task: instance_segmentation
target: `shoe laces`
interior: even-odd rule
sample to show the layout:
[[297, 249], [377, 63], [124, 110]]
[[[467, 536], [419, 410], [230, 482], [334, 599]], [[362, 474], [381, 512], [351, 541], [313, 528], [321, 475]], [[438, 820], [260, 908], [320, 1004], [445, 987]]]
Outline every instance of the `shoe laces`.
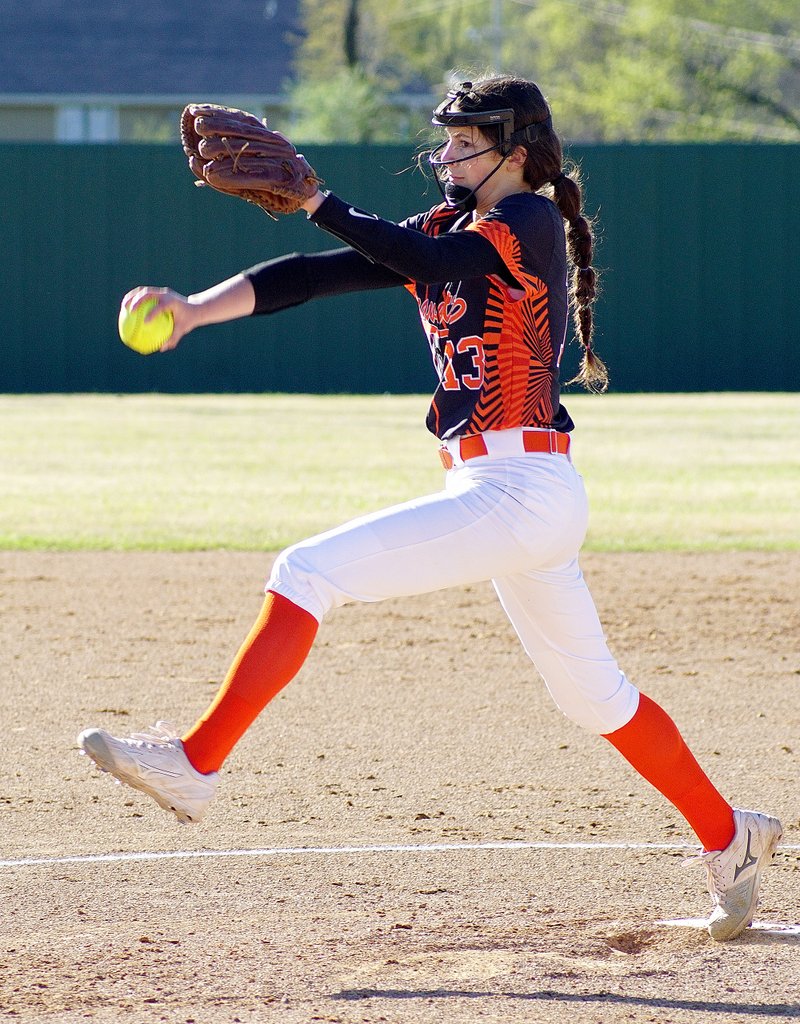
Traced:
[[723, 888], [719, 870], [720, 865], [719, 856], [722, 851], [705, 851], [685, 858], [681, 863], [684, 867], [702, 864], [706, 870], [707, 876], [707, 886], [710, 895], [717, 901], [720, 892]]
[[168, 722], [160, 720], [144, 731], [131, 734], [128, 740], [138, 746], [147, 748], [171, 745], [179, 737], [173, 726]]

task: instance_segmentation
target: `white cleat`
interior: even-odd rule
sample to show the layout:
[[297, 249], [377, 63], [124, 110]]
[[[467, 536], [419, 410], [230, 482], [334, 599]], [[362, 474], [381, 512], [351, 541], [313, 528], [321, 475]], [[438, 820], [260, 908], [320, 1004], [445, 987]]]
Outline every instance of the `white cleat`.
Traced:
[[707, 924], [709, 935], [718, 942], [735, 938], [751, 925], [758, 904], [761, 873], [771, 861], [782, 835], [782, 826], [778, 819], [758, 812], [734, 809], [735, 835], [728, 847], [720, 851], [711, 851], [689, 858], [688, 862], [702, 861], [708, 873], [708, 889], [715, 904]]
[[114, 737], [102, 729], [93, 728], [82, 731], [77, 740], [82, 752], [88, 755], [102, 771], [108, 772], [121, 782], [152, 797], [163, 809], [173, 812], [182, 824], [200, 823], [216, 791], [219, 773], [204, 774], [197, 771], [188, 760], [180, 740], [165, 722], [159, 722], [144, 733], [137, 733], [125, 738]]

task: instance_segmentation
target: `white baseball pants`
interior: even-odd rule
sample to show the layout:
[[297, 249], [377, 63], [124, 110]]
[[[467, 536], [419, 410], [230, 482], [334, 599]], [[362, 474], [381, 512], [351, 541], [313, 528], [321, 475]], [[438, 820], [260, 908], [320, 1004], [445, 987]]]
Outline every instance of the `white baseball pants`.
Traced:
[[266, 587], [292, 601], [321, 621], [329, 610], [351, 602], [372, 602], [491, 580], [507, 615], [558, 707], [579, 726], [603, 735], [625, 726], [637, 710], [639, 695], [610, 654], [597, 613], [577, 561], [585, 533], [589, 511], [582, 479], [567, 455], [544, 453], [505, 456], [507, 451], [521, 451], [520, 430], [485, 433], [490, 454], [462, 463], [454, 444], [448, 445], [457, 463], [446, 473], [445, 490], [371, 514], [287, 548], [277, 559]]

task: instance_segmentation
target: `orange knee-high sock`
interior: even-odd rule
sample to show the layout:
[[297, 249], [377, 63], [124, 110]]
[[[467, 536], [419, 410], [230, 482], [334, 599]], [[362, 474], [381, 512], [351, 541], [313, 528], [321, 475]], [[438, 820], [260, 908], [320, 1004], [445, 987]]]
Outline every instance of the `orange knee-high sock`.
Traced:
[[639, 773], [666, 797], [683, 815], [697, 835], [706, 851], [725, 849], [734, 837], [733, 809], [717, 791], [699, 765], [669, 715], [657, 704], [642, 693], [638, 708], [630, 722], [605, 737]]
[[270, 700], [296, 675], [306, 658], [316, 635], [319, 623], [311, 614], [280, 595], [270, 591], [267, 595], [258, 618], [235, 658], [212, 704], [182, 740], [187, 758], [197, 770], [204, 773], [218, 770], [237, 742]]

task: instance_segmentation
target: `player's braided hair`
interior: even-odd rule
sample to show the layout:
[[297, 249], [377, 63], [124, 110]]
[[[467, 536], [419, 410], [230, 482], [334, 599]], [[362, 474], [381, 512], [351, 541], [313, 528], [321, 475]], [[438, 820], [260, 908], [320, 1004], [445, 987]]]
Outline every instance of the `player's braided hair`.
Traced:
[[[593, 307], [597, 292], [597, 272], [592, 266], [593, 235], [592, 224], [582, 210], [583, 197], [579, 170], [573, 166], [566, 172], [563, 168], [563, 150], [561, 141], [552, 127], [550, 107], [536, 83], [512, 76], [492, 76], [475, 81], [469, 90], [459, 94], [458, 108], [466, 113], [509, 108], [514, 111], [514, 132], [533, 124], [541, 125], [533, 141], [520, 141], [528, 153], [524, 171], [524, 179], [534, 191], [542, 191], [552, 196], [567, 224], [567, 253], [574, 266], [569, 295], [576, 329], [583, 351], [579, 372], [569, 383], [579, 383], [589, 391], [604, 392], [608, 385], [608, 375], [605, 365], [595, 352], [592, 344], [593, 322]], [[490, 138], [499, 142], [499, 129], [489, 126], [481, 129]]]

